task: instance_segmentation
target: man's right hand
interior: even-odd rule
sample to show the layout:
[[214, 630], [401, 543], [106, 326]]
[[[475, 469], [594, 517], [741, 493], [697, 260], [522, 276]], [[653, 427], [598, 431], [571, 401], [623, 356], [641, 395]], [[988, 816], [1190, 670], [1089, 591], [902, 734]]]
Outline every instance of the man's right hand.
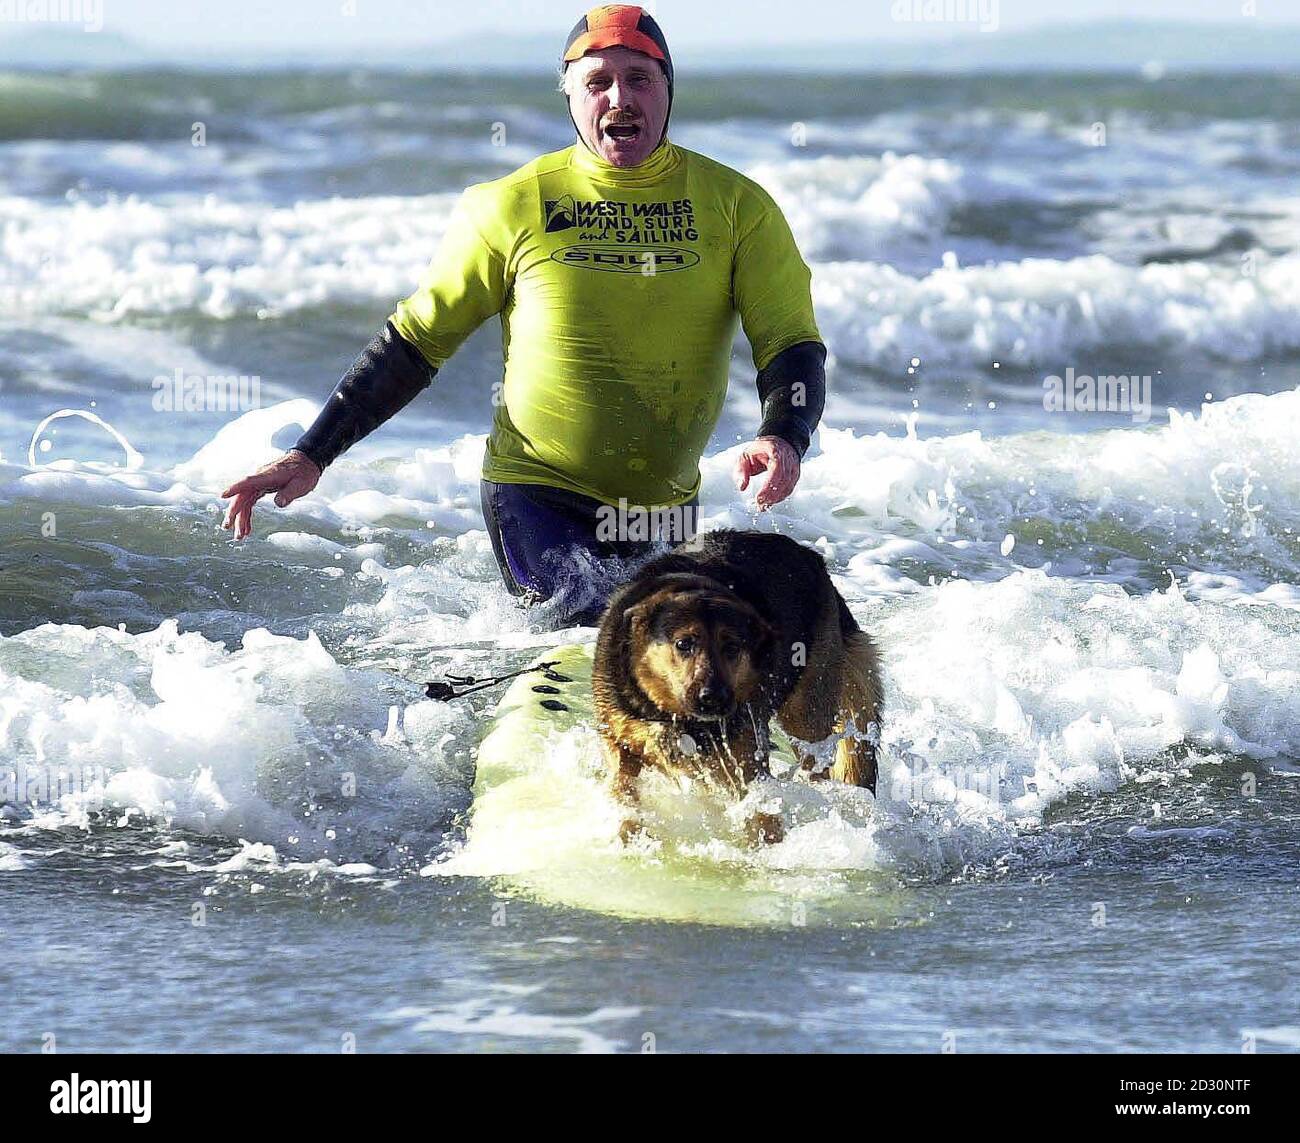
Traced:
[[221, 493], [221, 499], [234, 498], [221, 525], [227, 530], [235, 528], [234, 540], [241, 540], [250, 534], [253, 505], [264, 495], [275, 491], [275, 504], [282, 508], [312, 491], [316, 486], [323, 471], [303, 453], [295, 449], [233, 484]]

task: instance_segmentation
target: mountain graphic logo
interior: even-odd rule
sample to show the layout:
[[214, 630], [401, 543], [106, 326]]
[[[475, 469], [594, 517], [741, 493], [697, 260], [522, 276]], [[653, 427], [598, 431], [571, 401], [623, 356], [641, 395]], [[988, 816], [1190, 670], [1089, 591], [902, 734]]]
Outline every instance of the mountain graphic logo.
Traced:
[[558, 200], [545, 200], [546, 225], [545, 229], [547, 233], [562, 231], [573, 228], [576, 224], [576, 207], [572, 195], [567, 195]]

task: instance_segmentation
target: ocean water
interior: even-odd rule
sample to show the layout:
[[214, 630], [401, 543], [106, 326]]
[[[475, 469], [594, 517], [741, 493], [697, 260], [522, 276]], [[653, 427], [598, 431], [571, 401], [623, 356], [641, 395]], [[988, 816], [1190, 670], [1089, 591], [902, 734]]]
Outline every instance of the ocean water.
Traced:
[[[813, 269], [818, 320], [831, 350], [828, 409], [795, 496], [762, 516], [729, 482], [736, 448], [759, 420], [751, 361], [738, 341], [726, 411], [703, 463], [703, 525], [776, 529], [821, 549], [850, 608], [883, 647], [888, 701], [879, 796], [778, 783], [788, 839], [758, 852], [736, 844], [727, 808], [679, 798], [673, 837], [623, 853], [585, 727], [537, 743], [534, 775], [476, 835], [472, 817], [476, 748], [497, 691], [442, 705], [422, 698], [429, 677], [514, 670], [560, 639], [543, 608], [523, 611], [501, 586], [478, 506], [477, 479], [500, 354], [495, 328], [480, 330], [419, 400], [331, 468], [315, 494], [283, 511], [263, 503], [242, 546], [220, 530], [219, 490], [290, 443], [432, 254], [459, 190], [570, 142], [564, 107], [545, 76], [476, 78], [355, 71], [247, 73], [0, 74], [0, 783], [0, 977], [21, 1000], [0, 1029], [0, 1050], [152, 1050], [361, 1051], [1300, 1050], [1300, 996], [1289, 970], [1300, 945], [1300, 210], [1300, 81], [1290, 78], [681, 76], [673, 138], [747, 172], [777, 196]], [[1047, 411], [1042, 381], [1067, 374], [1149, 377], [1149, 411]], [[159, 411], [153, 379], [181, 375], [257, 377], [255, 408]]]

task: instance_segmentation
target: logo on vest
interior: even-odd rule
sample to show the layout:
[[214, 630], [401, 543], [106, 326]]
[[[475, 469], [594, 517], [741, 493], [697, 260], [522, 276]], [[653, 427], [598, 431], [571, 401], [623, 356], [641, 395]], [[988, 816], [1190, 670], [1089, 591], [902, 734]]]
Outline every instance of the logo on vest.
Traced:
[[576, 225], [576, 210], [573, 196], [565, 196], [558, 200], [545, 200], [546, 232], [550, 233], [571, 229]]
[[612, 199], [593, 200], [577, 199], [571, 194], [560, 198], [544, 200], [544, 228], [547, 233], [578, 229], [577, 240], [642, 246], [692, 244], [700, 239], [692, 201], [688, 198], [647, 202], [631, 202]]
[[583, 269], [626, 274], [640, 274], [647, 277], [692, 267], [699, 263], [701, 257], [693, 251], [670, 247], [622, 247], [583, 245], [570, 245], [551, 254], [551, 260], [560, 264]]

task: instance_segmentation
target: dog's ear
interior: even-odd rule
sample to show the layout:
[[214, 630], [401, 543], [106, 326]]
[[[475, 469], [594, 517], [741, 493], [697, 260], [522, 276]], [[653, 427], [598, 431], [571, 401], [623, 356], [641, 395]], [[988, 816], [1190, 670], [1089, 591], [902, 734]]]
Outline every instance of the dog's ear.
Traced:
[[627, 630], [638, 635], [643, 634], [646, 630], [653, 613], [659, 601], [652, 599], [645, 599], [637, 604], [626, 609], [623, 614], [623, 619]]
[[644, 636], [649, 633], [662, 612], [680, 599], [681, 593], [677, 586], [659, 584], [642, 596], [638, 601], [623, 612], [624, 630], [632, 635]]

